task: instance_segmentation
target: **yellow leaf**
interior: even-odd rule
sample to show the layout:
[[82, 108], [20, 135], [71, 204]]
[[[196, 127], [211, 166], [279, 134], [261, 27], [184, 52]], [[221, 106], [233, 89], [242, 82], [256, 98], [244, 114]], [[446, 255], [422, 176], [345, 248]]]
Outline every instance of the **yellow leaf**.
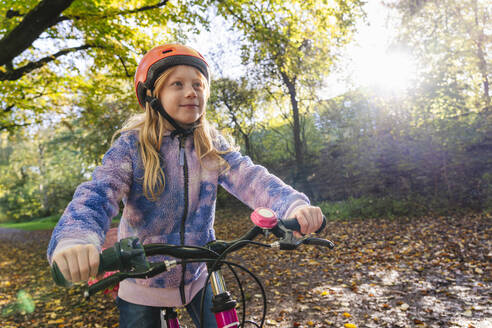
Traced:
[[347, 328], [356, 328], [358, 327], [354, 324], [350, 323], [348, 323], [344, 324], [344, 327]]
[[314, 322], [313, 321], [309, 321], [306, 323], [310, 326], [313, 326], [314, 324]]
[[55, 320], [49, 320], [48, 323], [50, 325], [56, 324], [60, 324], [64, 323], [64, 319], [59, 319]]
[[344, 315], [343, 316], [347, 318], [351, 317], [351, 314], [350, 314], [346, 312], [342, 314]]

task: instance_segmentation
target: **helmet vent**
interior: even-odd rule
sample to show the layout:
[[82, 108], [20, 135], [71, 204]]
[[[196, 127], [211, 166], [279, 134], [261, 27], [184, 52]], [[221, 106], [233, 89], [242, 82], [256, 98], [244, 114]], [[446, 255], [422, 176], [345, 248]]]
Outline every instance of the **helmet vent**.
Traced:
[[165, 54], [174, 51], [171, 49], [170, 49], [163, 51], [162, 54]]

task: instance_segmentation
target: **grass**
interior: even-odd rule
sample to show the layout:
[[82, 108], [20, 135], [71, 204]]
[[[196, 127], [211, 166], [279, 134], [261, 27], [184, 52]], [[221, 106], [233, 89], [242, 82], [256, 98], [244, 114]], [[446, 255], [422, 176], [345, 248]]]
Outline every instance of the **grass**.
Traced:
[[491, 206], [486, 204], [483, 211], [451, 203], [449, 200], [436, 198], [432, 199], [417, 197], [410, 197], [407, 199], [396, 199], [389, 197], [366, 197], [352, 198], [343, 201], [333, 202], [322, 202], [316, 205], [321, 208], [327, 219], [334, 220], [348, 220], [356, 218], [384, 218], [407, 217], [420, 217], [426, 215], [443, 216], [459, 214], [463, 215], [470, 212], [491, 213]]
[[[28, 231], [37, 230], [50, 230], [54, 228], [58, 221], [61, 215], [54, 215], [52, 216], [42, 218], [34, 219], [30, 221], [22, 222], [16, 222], [0, 223], [0, 228], [18, 229], [23, 230], [30, 230]], [[119, 223], [120, 214], [113, 219], [112, 223], [115, 224]]]
[[26, 230], [46, 230], [53, 229], [60, 217], [60, 215], [54, 215], [47, 217], [43, 218], [35, 219], [31, 221], [21, 222], [1, 223], [0, 228], [8, 228]]

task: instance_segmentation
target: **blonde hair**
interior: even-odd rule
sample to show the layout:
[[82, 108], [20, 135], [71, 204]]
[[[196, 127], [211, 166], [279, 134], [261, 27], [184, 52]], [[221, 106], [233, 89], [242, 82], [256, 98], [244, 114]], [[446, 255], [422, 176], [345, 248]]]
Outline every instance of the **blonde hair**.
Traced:
[[[166, 178], [160, 162], [161, 157], [159, 152], [162, 142], [164, 132], [174, 130], [173, 126], [159, 114], [146, 101], [145, 108], [145, 113], [133, 115], [124, 124], [122, 128], [115, 132], [112, 138], [113, 143], [117, 135], [127, 131], [135, 130], [139, 132], [139, 144], [140, 156], [144, 167], [143, 188], [145, 197], [150, 200], [156, 201], [158, 196], [164, 191]], [[229, 168], [228, 163], [220, 156], [232, 151], [232, 147], [225, 151], [221, 151], [215, 148], [212, 141], [217, 139], [218, 133], [209, 123], [205, 116], [206, 110], [196, 123], [196, 128], [193, 135], [196, 154], [201, 166], [206, 169], [217, 169], [223, 172]], [[161, 90], [169, 76], [177, 67], [172, 67], [162, 73], [156, 81], [154, 85], [154, 90], [151, 95], [147, 90], [149, 96], [152, 95], [159, 99]], [[200, 73], [199, 75], [202, 79], [206, 89], [207, 99], [210, 93], [209, 85], [207, 79]], [[207, 165], [204, 165], [204, 159], [207, 159]]]

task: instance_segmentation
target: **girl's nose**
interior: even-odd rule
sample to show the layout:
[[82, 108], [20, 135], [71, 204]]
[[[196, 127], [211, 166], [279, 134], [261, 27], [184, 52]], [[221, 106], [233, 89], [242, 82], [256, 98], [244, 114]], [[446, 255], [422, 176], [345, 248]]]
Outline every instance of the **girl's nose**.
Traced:
[[193, 98], [197, 96], [196, 90], [192, 87], [194, 86], [187, 86], [185, 92], [186, 97], [191, 97]]

